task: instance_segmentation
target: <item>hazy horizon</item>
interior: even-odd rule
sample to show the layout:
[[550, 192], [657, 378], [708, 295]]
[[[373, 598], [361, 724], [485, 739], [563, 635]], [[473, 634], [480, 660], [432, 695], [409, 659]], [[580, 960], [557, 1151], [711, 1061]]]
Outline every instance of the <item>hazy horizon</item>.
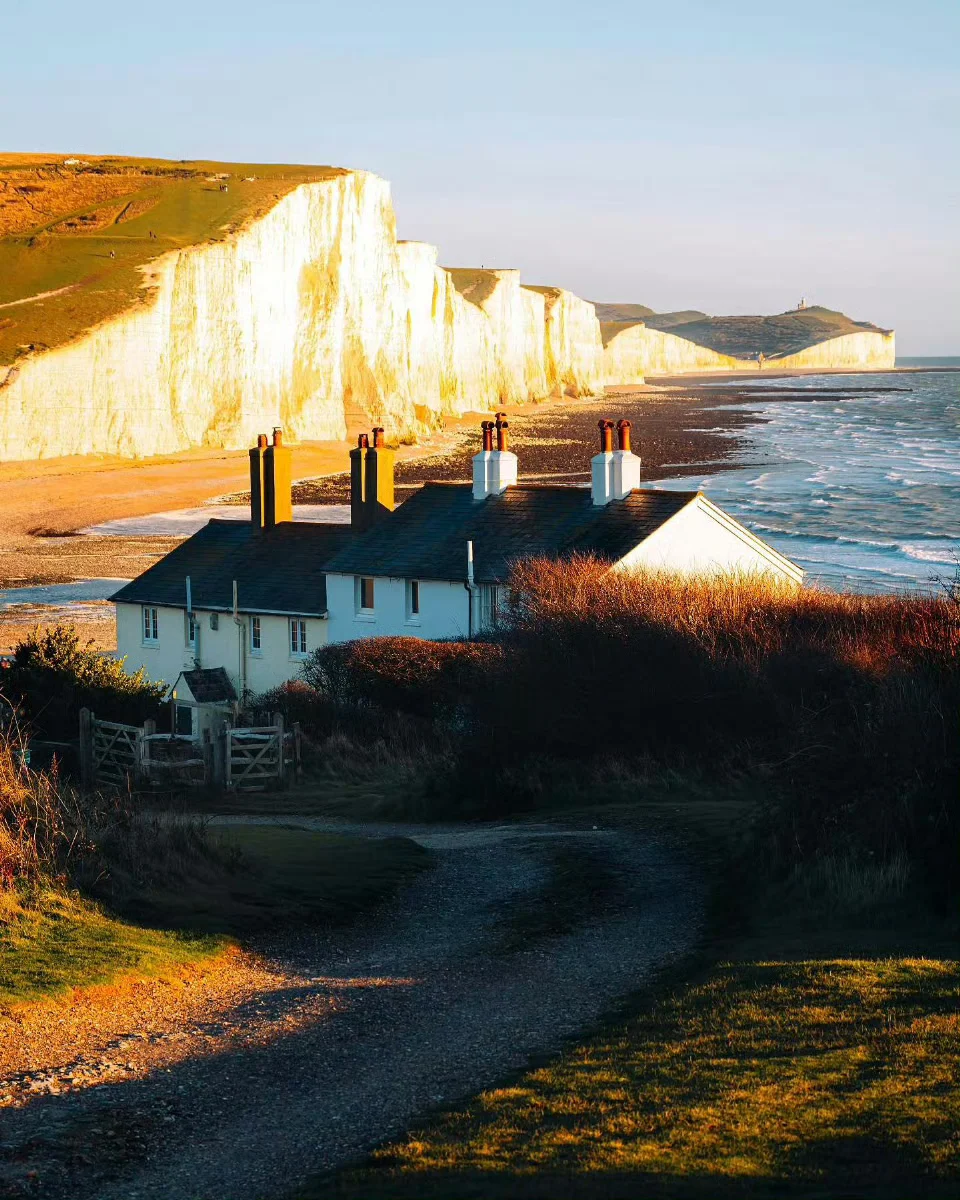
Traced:
[[867, 6], [810, 0], [800, 20], [760, 2], [715, 6], [682, 0], [668, 11], [614, 2], [592, 11], [571, 3], [513, 5], [494, 0], [480, 11], [454, 12], [434, 0], [397, 7], [375, 4], [342, 7], [281, 0], [266, 11], [246, 0], [191, 5], [171, 0], [159, 19], [112, 1], [85, 8], [82, 25], [63, 1], [41, 2], [7, 17], [10, 54], [0, 81], [0, 148], [20, 152], [106, 153], [247, 161], [325, 163], [371, 170], [392, 182], [400, 237], [436, 244], [445, 265], [518, 267], [526, 282], [559, 284], [590, 300], [645, 304], [661, 312], [693, 307], [713, 314], [776, 313], [808, 300], [896, 330], [899, 356], [960, 355], [960, 159], [958, 148], [960, 6], [921, 0], [907, 10], [886, 0]]

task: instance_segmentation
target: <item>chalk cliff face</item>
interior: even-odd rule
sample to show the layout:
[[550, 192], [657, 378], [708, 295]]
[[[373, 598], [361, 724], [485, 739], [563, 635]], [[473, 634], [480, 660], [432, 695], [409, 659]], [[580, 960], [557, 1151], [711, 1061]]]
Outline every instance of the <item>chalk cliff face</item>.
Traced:
[[[388, 183], [365, 172], [344, 172], [291, 189], [264, 215], [225, 239], [170, 252], [149, 264], [141, 303], [55, 350], [31, 352], [10, 368], [0, 368], [0, 460], [94, 453], [146, 456], [201, 446], [241, 447], [275, 423], [295, 439], [343, 438], [348, 415], [361, 414], [398, 436], [427, 432], [446, 414], [491, 409], [558, 394], [598, 395], [606, 383], [641, 383], [647, 374], [755, 368], [755, 362], [725, 356], [676, 335], [637, 324], [612, 333], [604, 348], [594, 306], [557, 287], [523, 287], [518, 271], [442, 268], [431, 245], [397, 241]], [[880, 369], [894, 365], [894, 335], [864, 332], [834, 338], [770, 363], [771, 367]]]
[[723, 355], [667, 332], [651, 329], [642, 324], [628, 327], [610, 338], [604, 350], [604, 369], [608, 383], [642, 383], [646, 374], [669, 374], [687, 372], [743, 369], [744, 364], [731, 357]]
[[[641, 383], [646, 375], [667, 375], [686, 372], [713, 372], [758, 370], [756, 359], [743, 359], [722, 354], [677, 335], [637, 324], [610, 335], [604, 350], [604, 372], [608, 383]], [[794, 354], [767, 357], [764, 363], [766, 369], [799, 369], [882, 370], [894, 368], [895, 360], [895, 334], [878, 331], [865, 331], [827, 339]]]
[[794, 369], [822, 369], [881, 370], [892, 369], [895, 364], [895, 333], [866, 332], [847, 334], [818, 343], [793, 354], [771, 359], [772, 365]]
[[397, 241], [388, 184], [374, 175], [354, 171], [323, 182], [304, 184], [284, 197], [268, 214], [227, 240], [173, 252], [153, 262], [143, 303], [60, 349], [31, 355], [0, 379], [0, 459], [27, 458], [97, 452], [147, 456], [197, 446], [241, 447], [266, 426], [279, 423], [295, 439], [344, 437], [346, 411], [362, 410], [392, 433], [409, 435], [431, 427], [441, 415], [541, 398], [564, 386], [578, 394], [594, 394], [603, 387], [602, 348], [592, 305], [558, 289], [521, 288], [518, 272], [449, 272], [438, 266], [434, 247]]

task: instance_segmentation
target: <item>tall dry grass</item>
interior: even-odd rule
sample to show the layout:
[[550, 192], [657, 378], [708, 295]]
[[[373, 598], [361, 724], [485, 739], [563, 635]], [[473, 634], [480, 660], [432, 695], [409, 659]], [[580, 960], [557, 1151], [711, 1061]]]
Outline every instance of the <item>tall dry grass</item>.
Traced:
[[512, 583], [514, 607], [504, 638], [508, 668], [500, 682], [497, 705], [484, 716], [487, 735], [501, 760], [521, 759], [533, 750], [561, 758], [630, 753], [651, 756], [667, 767], [692, 766], [720, 777], [749, 773], [769, 794], [767, 837], [770, 855], [787, 869], [830, 856], [875, 872], [877, 865], [909, 859], [941, 897], [956, 889], [960, 848], [960, 606], [952, 596], [863, 596], [784, 587], [751, 578], [681, 578], [648, 573], [613, 572], [595, 559], [526, 561], [515, 568]]
[[202, 822], [144, 813], [133, 796], [117, 792], [82, 793], [56, 772], [34, 772], [24, 765], [23, 744], [14, 730], [0, 739], [0, 895], [13, 905], [50, 890], [75, 889], [126, 916], [176, 924], [179, 915], [199, 893], [221, 890], [244, 868], [238, 852], [210, 839]]

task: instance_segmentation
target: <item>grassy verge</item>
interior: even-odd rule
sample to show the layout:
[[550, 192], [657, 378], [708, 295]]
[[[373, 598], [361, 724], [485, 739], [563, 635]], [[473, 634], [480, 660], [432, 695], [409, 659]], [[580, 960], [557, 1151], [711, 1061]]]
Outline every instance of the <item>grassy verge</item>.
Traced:
[[543, 1197], [667, 1196], [696, 1198], [745, 1196], [844, 1197], [956, 1196], [960, 1173], [960, 1026], [958, 1022], [960, 963], [940, 957], [887, 955], [882, 940], [868, 936], [853, 953], [843, 953], [813, 933], [788, 957], [776, 940], [743, 941], [729, 960], [717, 962], [693, 982], [679, 983], [649, 1000], [631, 1019], [613, 1025], [556, 1060], [439, 1118], [377, 1154], [369, 1165], [297, 1197]]
[[345, 920], [385, 898], [429, 862], [429, 852], [408, 838], [370, 838], [328, 834], [275, 825], [237, 825], [217, 831], [224, 843], [237, 849], [250, 868], [245, 883], [235, 890], [232, 903], [220, 913], [221, 918], [242, 929], [256, 923], [311, 919], [329, 923]]
[[211, 957], [230, 945], [232, 936], [296, 921], [341, 922], [386, 896], [425, 864], [428, 853], [406, 838], [380, 840], [334, 836], [269, 826], [233, 827], [220, 836], [220, 855], [190, 861], [186, 875], [172, 873], [162, 882], [125, 894], [122, 917], [62, 887], [40, 886], [18, 898], [15, 893], [0, 894], [0, 1006], [29, 1002], [74, 988], [108, 983], [124, 975], [156, 975]]
[[225, 937], [192, 935], [139, 927], [109, 915], [96, 904], [54, 888], [44, 888], [27, 899], [3, 898], [0, 913], [0, 1008], [54, 996], [73, 988], [109, 983], [123, 974], [156, 975], [214, 956], [227, 945]]

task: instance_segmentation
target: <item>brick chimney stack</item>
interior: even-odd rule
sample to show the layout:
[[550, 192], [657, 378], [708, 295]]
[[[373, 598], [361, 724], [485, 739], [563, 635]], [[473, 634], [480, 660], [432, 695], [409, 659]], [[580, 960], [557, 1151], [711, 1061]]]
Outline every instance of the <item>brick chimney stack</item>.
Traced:
[[394, 482], [395, 452], [386, 446], [383, 427], [375, 427], [370, 435], [359, 434], [357, 446], [350, 451], [351, 467], [351, 527], [359, 533], [366, 530], [395, 508]]
[[[477, 500], [500, 494], [508, 487], [516, 484], [518, 476], [518, 457], [509, 450], [509, 424], [505, 419], [505, 414], [499, 411], [494, 422], [484, 421], [481, 425], [483, 433], [483, 448], [473, 459], [473, 497]], [[494, 432], [496, 436], [496, 449], [494, 449]]]
[[268, 529], [293, 520], [292, 503], [292, 450], [282, 445], [282, 431], [280, 427], [274, 427], [272, 437], [272, 442], [263, 452], [263, 465], [264, 527]]

